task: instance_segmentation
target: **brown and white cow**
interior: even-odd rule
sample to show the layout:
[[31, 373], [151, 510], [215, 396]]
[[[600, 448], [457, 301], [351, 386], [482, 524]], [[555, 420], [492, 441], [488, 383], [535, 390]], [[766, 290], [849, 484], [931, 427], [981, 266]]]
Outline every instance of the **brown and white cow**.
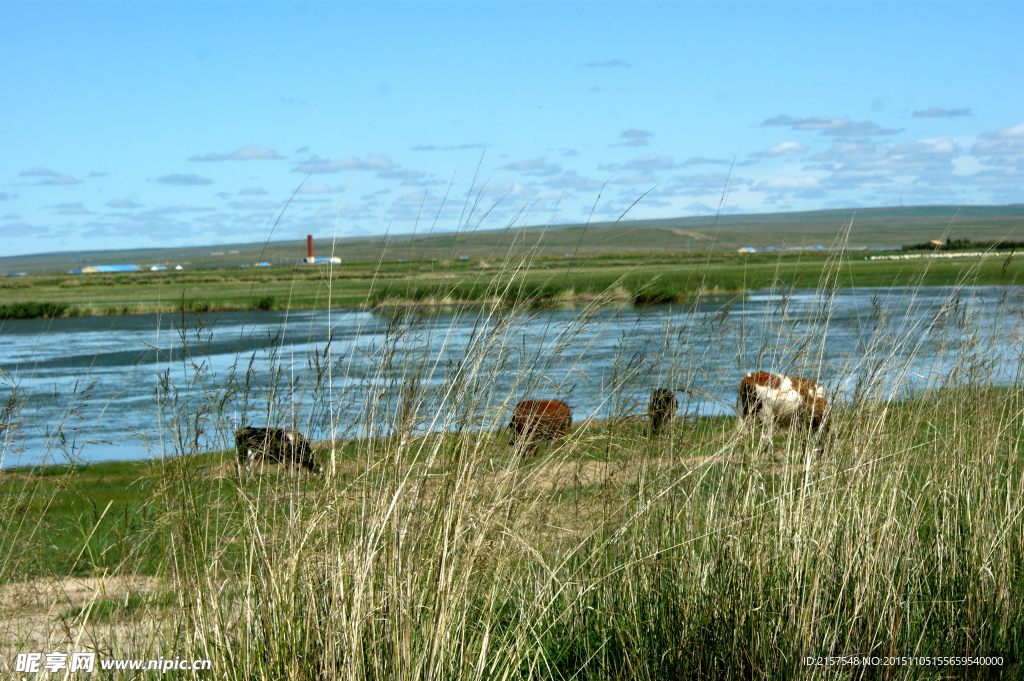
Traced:
[[534, 453], [539, 447], [540, 442], [557, 438], [566, 433], [572, 425], [572, 413], [569, 405], [559, 400], [523, 400], [516, 405], [510, 422], [507, 427], [514, 432], [508, 444], [524, 447], [524, 453]]
[[824, 390], [817, 382], [764, 371], [748, 372], [741, 381], [736, 406], [741, 428], [749, 419], [755, 419], [766, 425], [785, 427], [795, 423], [815, 434], [827, 435], [829, 403]]

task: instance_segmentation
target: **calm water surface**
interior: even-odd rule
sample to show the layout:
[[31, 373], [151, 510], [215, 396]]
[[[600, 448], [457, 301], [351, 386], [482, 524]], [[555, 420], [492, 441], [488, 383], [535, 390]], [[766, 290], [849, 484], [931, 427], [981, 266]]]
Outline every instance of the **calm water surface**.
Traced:
[[394, 313], [337, 309], [174, 316], [150, 315], [0, 322], [0, 398], [18, 405], [17, 426], [0, 432], [1, 466], [69, 460], [138, 459], [195, 447], [228, 447], [236, 423], [296, 423], [315, 439], [330, 432], [360, 435], [387, 424], [401, 409], [403, 390], [414, 384], [438, 405], [451, 385], [467, 379], [480, 399], [464, 403], [472, 427], [495, 427], [508, 418], [507, 402], [526, 396], [561, 396], [573, 406], [575, 419], [640, 414], [652, 386], [682, 387], [681, 409], [700, 415], [732, 413], [739, 375], [756, 367], [814, 376], [842, 399], [859, 384], [872, 386], [883, 397], [898, 391], [978, 379], [1002, 385], [1016, 380], [1021, 350], [1023, 293], [1019, 288], [870, 289], [841, 290], [827, 300], [808, 290], [786, 295], [754, 292], [738, 298], [705, 300], [696, 306], [569, 308], [487, 317], [488, 311], [433, 311], [394, 320]]

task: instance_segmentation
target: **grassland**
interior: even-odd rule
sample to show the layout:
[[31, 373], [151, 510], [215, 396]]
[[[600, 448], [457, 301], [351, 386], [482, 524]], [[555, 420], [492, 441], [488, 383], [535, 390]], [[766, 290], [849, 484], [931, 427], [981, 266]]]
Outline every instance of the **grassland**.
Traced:
[[[834, 449], [807, 460], [798, 433], [776, 433], [770, 456], [756, 442], [737, 437], [731, 418], [684, 420], [652, 439], [641, 421], [580, 424], [565, 442], [545, 445], [536, 459], [521, 460], [500, 432], [411, 437], [396, 452], [393, 440], [336, 443], [331, 475], [317, 478], [274, 466], [236, 477], [232, 452], [201, 454], [174, 461], [5, 471], [0, 483], [6, 537], [31, 536], [5, 563], [5, 584], [104, 576], [111, 591], [49, 609], [78, 637], [109, 636], [114, 623], [123, 630], [177, 632], [177, 642], [150, 638], [144, 654], [213, 657], [218, 677], [317, 678], [488, 678], [507, 674], [527, 678], [768, 678], [828, 675], [801, 667], [805, 654], [998, 656], [1004, 661], [995, 671], [1012, 679], [1024, 648], [1022, 542], [1019, 530], [1024, 391], [969, 389], [936, 393], [885, 408], [858, 405], [835, 416], [845, 435]], [[935, 669], [902, 668], [900, 678], [936, 678]], [[132, 587], [115, 591], [118, 575], [131, 576]], [[252, 608], [256, 619], [239, 618], [240, 608]], [[10, 615], [8, 627], [29, 622]]]
[[[998, 363], [957, 287], [921, 328], [877, 306], [857, 320], [857, 356], [829, 356], [829, 299], [841, 285], [961, 283], [1016, 279], [1016, 261], [893, 263], [803, 255], [743, 258], [726, 254], [695, 260], [617, 257], [588, 260], [508, 257], [494, 260], [366, 264], [362, 279], [329, 279], [320, 271], [285, 272], [278, 290], [268, 278], [259, 295], [296, 294], [303, 276], [311, 298], [351, 295], [395, 306], [392, 323], [365, 352], [338, 356], [330, 343], [308, 358], [311, 385], [302, 386], [303, 423], [287, 423], [274, 405], [291, 401], [291, 382], [262, 391], [243, 365], [230, 368], [231, 386], [198, 353], [176, 352], [184, 371], [164, 374], [153, 394], [167, 453], [147, 462], [7, 470], [0, 473], [0, 586], [6, 671], [20, 651], [91, 649], [109, 657], [210, 659], [217, 679], [595, 679], [958, 678], [965, 667], [936, 668], [935, 657], [999, 660], [968, 674], [1021, 678], [1024, 649], [1024, 375], [1024, 318], [1010, 295], [997, 313], [1013, 358]], [[696, 324], [665, 329], [665, 340], [637, 354], [633, 345], [612, 343], [601, 396], [611, 408], [607, 420], [583, 422], [533, 456], [507, 444], [506, 421], [516, 400], [541, 389], [565, 395], [565, 366], [597, 346], [599, 309], [651, 291], [728, 291], [786, 281], [816, 290], [821, 302], [794, 316], [780, 308], [762, 337], [742, 336], [743, 316], [693, 314]], [[689, 400], [702, 395], [708, 380], [735, 370], [719, 340], [744, 337], [771, 365], [802, 376], [839, 375], [856, 379], [829, 414], [835, 438], [819, 439], [799, 429], [737, 428], [735, 419], [687, 417]], [[231, 451], [212, 451], [202, 443], [230, 441], [230, 402], [269, 405], [258, 416], [273, 425], [325, 424], [332, 436], [317, 449], [326, 474], [314, 477], [271, 467], [238, 475]], [[567, 283], [587, 295], [542, 353], [522, 353], [520, 343], [537, 301], [566, 299]], [[443, 319], [472, 320], [473, 332], [454, 361], [438, 364], [433, 310], [407, 304], [435, 299], [450, 306]], [[659, 436], [650, 436], [643, 416], [645, 396], [663, 380], [680, 389], [683, 414]], [[0, 413], [3, 452], [17, 447], [17, 431], [29, 417], [12, 386]], [[806, 666], [807, 655], [928, 659], [928, 665]], [[946, 344], [951, 359], [927, 369], [914, 362], [926, 335], [931, 346]], [[255, 299], [256, 280], [237, 282], [237, 304]], [[170, 287], [177, 302], [203, 298]]]
[[568, 259], [540, 257], [527, 260], [456, 260], [342, 264], [327, 268], [292, 267], [123, 274], [41, 275], [0, 280], [0, 315], [11, 317], [48, 315], [71, 316], [168, 312], [181, 310], [205, 311], [373, 306], [384, 304], [450, 304], [462, 302], [486, 303], [525, 297], [544, 302], [590, 301], [612, 290], [622, 300], [641, 303], [682, 302], [704, 294], [734, 293], [773, 287], [815, 288], [826, 272], [832, 272], [838, 287], [953, 285], [968, 280], [977, 285], [999, 285], [1017, 282], [1020, 257], [948, 260], [925, 264], [918, 261], [872, 261], [857, 252], [845, 258], [842, 270], [834, 271], [835, 254], [802, 252], [779, 254], [712, 254], [644, 256], [605, 256]]
[[[956, 208], [940, 206], [697, 218], [416, 234], [317, 241], [318, 256], [335, 255], [343, 259], [340, 265], [295, 266], [305, 254], [304, 243], [267, 242], [203, 248], [88, 253], [88, 265], [134, 262], [145, 267], [153, 263], [185, 264], [186, 269], [136, 273], [71, 275], [68, 269], [85, 265], [62, 254], [0, 258], [0, 271], [27, 271], [29, 276], [0, 278], [0, 318], [152, 313], [182, 310], [207, 311], [421, 304], [483, 303], [524, 297], [553, 302], [591, 300], [614, 287], [616, 297], [641, 303], [683, 301], [705, 293], [732, 293], [775, 286], [815, 287], [835, 253], [806, 251], [738, 255], [739, 246], [857, 248], [899, 245], [950, 237], [978, 240], [1012, 238], [1021, 229], [1024, 212], [1021, 206]], [[979, 267], [969, 261], [937, 263], [917, 278], [915, 263], [867, 261], [868, 252], [853, 251], [844, 257], [845, 269], [837, 275], [841, 286], [948, 285], [961, 281], [967, 271], [977, 284], [1003, 284], [1015, 281], [1018, 261], [992, 258]], [[282, 263], [268, 268], [240, 267], [258, 261]]]

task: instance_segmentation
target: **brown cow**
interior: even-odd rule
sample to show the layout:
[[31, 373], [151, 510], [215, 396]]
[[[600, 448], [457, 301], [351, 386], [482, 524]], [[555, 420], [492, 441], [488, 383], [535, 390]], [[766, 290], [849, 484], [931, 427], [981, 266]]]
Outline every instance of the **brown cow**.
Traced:
[[670, 389], [660, 388], [652, 389], [648, 412], [650, 424], [651, 434], [656, 435], [660, 430], [664, 423], [670, 422], [674, 419], [677, 407], [675, 395], [676, 391]]
[[748, 372], [741, 381], [737, 401], [737, 412], [741, 428], [748, 419], [753, 418], [766, 425], [786, 427], [795, 422], [815, 434], [828, 435], [828, 418], [829, 404], [823, 389], [817, 382], [764, 371]]
[[524, 400], [517, 403], [508, 427], [514, 433], [508, 444], [524, 447], [524, 453], [535, 453], [541, 441], [554, 439], [566, 433], [572, 424], [572, 415], [570, 407], [564, 402], [557, 400]]

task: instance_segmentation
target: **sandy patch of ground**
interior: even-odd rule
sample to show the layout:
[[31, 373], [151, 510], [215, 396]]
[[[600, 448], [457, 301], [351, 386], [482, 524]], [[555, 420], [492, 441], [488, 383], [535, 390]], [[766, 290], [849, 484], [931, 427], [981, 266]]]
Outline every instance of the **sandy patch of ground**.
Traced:
[[672, 233], [677, 235], [700, 240], [711, 238], [707, 235], [696, 231], [677, 228], [663, 228]]
[[0, 589], [0, 645], [8, 651], [37, 652], [64, 652], [131, 648], [135, 638], [141, 631], [154, 635], [153, 619], [142, 607], [133, 614], [133, 622], [118, 616], [85, 621], [81, 614], [68, 616], [75, 609], [106, 600], [123, 602], [131, 596], [153, 594], [160, 585], [155, 577], [129, 575], [112, 577], [73, 577], [49, 580], [40, 579], [10, 583]]

